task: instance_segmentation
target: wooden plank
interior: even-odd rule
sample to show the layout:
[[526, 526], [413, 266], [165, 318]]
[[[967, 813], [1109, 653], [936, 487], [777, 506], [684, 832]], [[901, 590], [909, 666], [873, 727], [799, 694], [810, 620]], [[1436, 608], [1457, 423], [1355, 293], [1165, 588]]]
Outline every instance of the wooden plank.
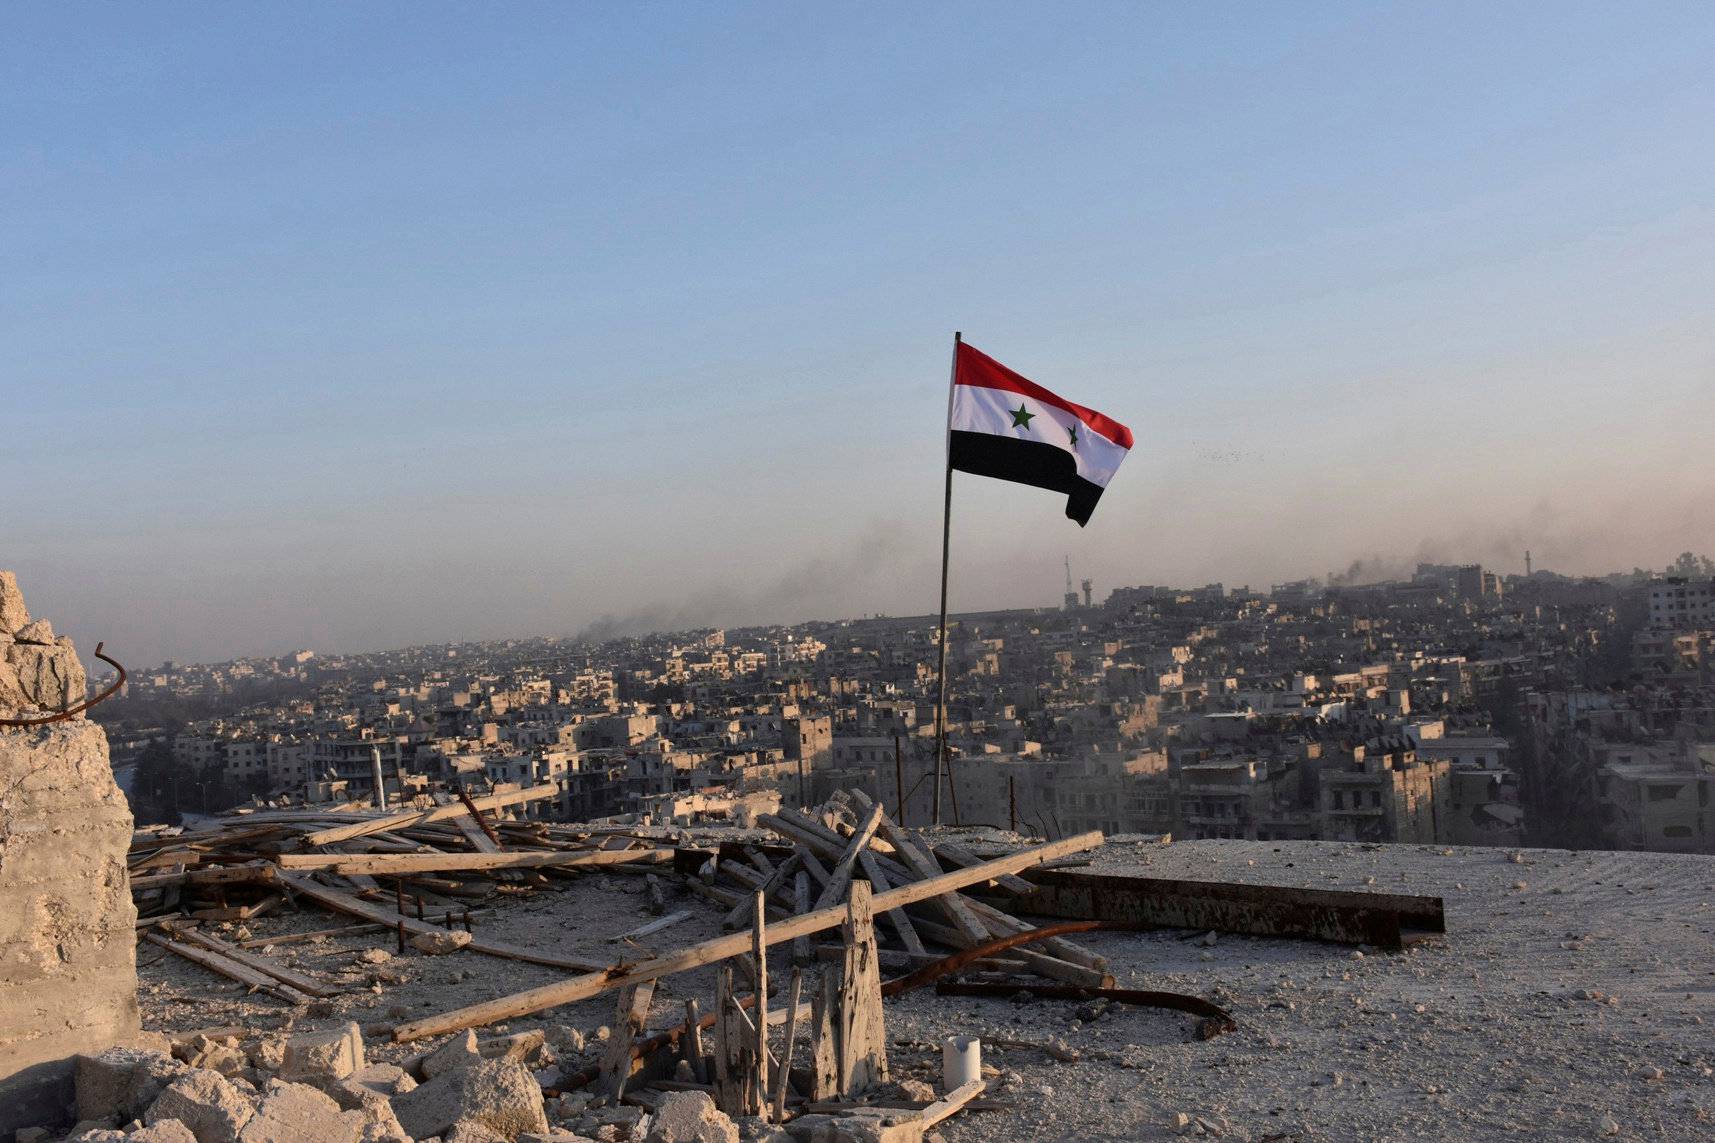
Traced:
[[[301, 874], [282, 872], [281, 879], [296, 893], [328, 908], [393, 928], [402, 920], [408, 933], [441, 932], [440, 926], [410, 917], [401, 918], [396, 911], [362, 901], [348, 893], [322, 885]], [[466, 951], [580, 972], [604, 972], [604, 967], [579, 958], [550, 954], [477, 936], [465, 947]]]
[[694, 998], [688, 998], [685, 1002], [686, 1022], [685, 1026], [686, 1030], [683, 1042], [683, 1056], [690, 1066], [696, 1083], [704, 1085], [709, 1083], [708, 1069], [703, 1046], [701, 1022], [698, 1001]]
[[[1108, 967], [1107, 959], [1084, 947], [1064, 938], [1047, 938], [1036, 945], [1037, 951], [1048, 953], [1062, 960], [1105, 973]], [[1030, 930], [1037, 927], [984, 903], [972, 901], [969, 908], [985, 923], [995, 937], [1003, 937]]]
[[802, 970], [795, 967], [792, 972], [789, 992], [788, 1015], [783, 1048], [771, 1102], [772, 1120], [777, 1123], [785, 1121], [785, 1104], [799, 1021], [799, 1009], [802, 985]]
[[608, 938], [610, 942], [637, 940], [654, 934], [693, 916], [692, 911], [684, 910], [657, 919], [624, 933]]
[[193, 928], [169, 924], [161, 927], [173, 938], [202, 946], [264, 975], [272, 978], [312, 997], [325, 998], [338, 995], [340, 990], [279, 964], [264, 956], [254, 953]]
[[[795, 854], [773, 869], [759, 887], [761, 891], [772, 896], [789, 883], [802, 864], [802, 859]], [[733, 908], [723, 920], [722, 927], [726, 929], [735, 929], [748, 923], [748, 912], [751, 904], [746, 900]]]
[[[809, 875], [807, 869], [800, 868], [796, 873], [794, 880], [794, 898], [796, 910], [800, 915], [810, 913], [810, 898]], [[809, 936], [801, 936], [794, 939], [791, 955], [793, 962], [800, 965], [807, 963], [810, 955]]]
[[[1112, 987], [1113, 978], [1105, 973], [1068, 962], [1029, 948], [1014, 948], [1006, 951], [1006, 957], [1020, 962], [1022, 966], [1041, 975], [1070, 984], [1088, 988]], [[967, 949], [990, 940], [987, 930], [981, 939], [968, 938], [961, 930], [920, 919], [917, 922], [925, 937], [954, 948]]]
[[767, 896], [759, 890], [754, 896], [754, 914], [752, 934], [752, 955], [754, 962], [754, 980], [757, 1042], [755, 1046], [756, 1062], [755, 1098], [752, 1102], [756, 1109], [753, 1113], [766, 1117], [768, 1106], [769, 1079], [768, 1022], [767, 1002], [768, 998], [766, 920]]
[[590, 850], [574, 851], [521, 852], [517, 851], [489, 853], [466, 852], [343, 854], [282, 854], [276, 860], [281, 868], [295, 870], [328, 870], [344, 876], [361, 875], [403, 876], [442, 872], [498, 870], [545, 867], [609, 866], [636, 862], [663, 863], [672, 861], [671, 851], [666, 849], [644, 849], [620, 852]]
[[838, 1020], [839, 1066], [838, 1097], [854, 1098], [887, 1079], [886, 1041], [870, 886], [864, 881], [851, 882], [843, 934], [846, 952], [842, 968]]
[[923, 1109], [919, 1114], [917, 1122], [925, 1131], [955, 1114], [962, 1109], [985, 1090], [986, 1082], [980, 1078], [972, 1080], [957, 1088]]
[[[982, 859], [956, 843], [943, 840], [934, 846], [934, 851], [937, 856], [944, 858], [957, 867], [964, 868], [980, 863]], [[995, 884], [1013, 895], [1026, 895], [1035, 891], [1035, 887], [1032, 883], [1014, 875], [1005, 875], [995, 879]]]
[[238, 947], [247, 949], [264, 947], [275, 945], [310, 941], [325, 937], [330, 938], [371, 933], [387, 927], [375, 922], [368, 922], [359, 924], [295, 933], [282, 934], [270, 937], [252, 938], [238, 943]]
[[[302, 840], [312, 846], [322, 846], [374, 833], [411, 827], [469, 815], [464, 805], [447, 805], [427, 810], [388, 815], [317, 831], [305, 836]], [[558, 796], [560, 787], [550, 783], [508, 793], [491, 795], [471, 800], [475, 806], [486, 811]]]
[[[579, 1000], [642, 980], [690, 970], [746, 953], [750, 943], [750, 934], [737, 933], [720, 936], [668, 955], [613, 970], [606, 969], [399, 1025], [394, 1031], [395, 1040], [406, 1041], [516, 1017]], [[1091, 831], [1027, 849], [967, 870], [957, 870], [889, 890], [873, 897], [872, 908], [886, 910], [941, 896], [972, 884], [991, 879], [997, 872], [1016, 872], [1058, 857], [1099, 847], [1104, 842], [1100, 831]], [[767, 943], [778, 944], [843, 925], [846, 909], [832, 908], [801, 915], [769, 926]]]
[[[884, 815], [877, 831], [893, 845], [900, 857], [915, 876], [926, 879], [940, 875], [940, 866], [918, 847], [914, 840]], [[949, 924], [972, 943], [981, 943], [987, 939], [987, 929], [970, 910], [969, 903], [956, 892], [934, 899], [933, 904], [942, 914]]]
[[619, 999], [616, 1014], [600, 1064], [600, 1091], [616, 1102], [623, 1097], [633, 1069], [632, 1045], [645, 1027], [655, 988], [655, 981], [643, 981], [624, 990]]
[[[904, 908], [887, 911], [885, 916], [908, 951], [920, 953], [925, 951], [921, 940]], [[891, 887], [887, 875], [876, 860], [873, 853], [866, 851], [861, 856], [860, 861], [873, 888], [877, 891], [885, 891]]]
[[872, 806], [863, 823], [848, 841], [847, 846], [831, 872], [829, 880], [818, 897], [815, 908], [821, 909], [833, 906], [845, 896], [860, 857], [865, 851], [879, 824], [884, 809], [878, 804]]
[[811, 1019], [811, 1086], [810, 1099], [815, 1100], [835, 1099], [839, 1080], [839, 1048], [835, 1026], [835, 1015], [838, 1004], [838, 985], [835, 972], [823, 972], [819, 987], [813, 999]]
[[311, 997], [218, 953], [182, 942], [168, 939], [154, 932], [143, 932], [143, 939], [219, 974], [275, 996], [295, 1005], [307, 1003]]

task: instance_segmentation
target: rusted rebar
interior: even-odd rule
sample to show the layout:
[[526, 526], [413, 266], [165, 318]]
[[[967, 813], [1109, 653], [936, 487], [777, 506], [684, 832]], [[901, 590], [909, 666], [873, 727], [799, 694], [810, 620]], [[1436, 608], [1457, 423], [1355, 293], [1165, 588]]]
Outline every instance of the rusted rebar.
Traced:
[[113, 666], [119, 672], [116, 681], [98, 695], [63, 711], [51, 715], [29, 718], [14, 719], [8, 718], [0, 719], [0, 727], [25, 727], [49, 724], [74, 718], [110, 697], [125, 685], [127, 674], [122, 665], [115, 660], [103, 654], [104, 643], [98, 643], [93, 656]]

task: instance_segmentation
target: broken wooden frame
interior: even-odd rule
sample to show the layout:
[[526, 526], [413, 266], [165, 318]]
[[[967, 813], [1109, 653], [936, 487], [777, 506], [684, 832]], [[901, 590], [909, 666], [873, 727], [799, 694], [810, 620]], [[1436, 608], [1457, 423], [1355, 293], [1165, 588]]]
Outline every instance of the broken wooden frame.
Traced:
[[[712, 939], [672, 954], [631, 965], [620, 964], [581, 976], [399, 1025], [394, 1031], [395, 1040], [402, 1042], [488, 1024], [555, 1007], [643, 981], [712, 964], [751, 951], [750, 933], [734, 933]], [[873, 909], [878, 913], [944, 895], [1004, 873], [1015, 873], [1054, 858], [1095, 848], [1104, 842], [1101, 832], [1091, 831], [989, 861], [977, 867], [945, 873], [873, 895]], [[772, 946], [839, 926], [847, 920], [845, 907], [831, 907], [774, 923], [767, 929], [766, 944]]]

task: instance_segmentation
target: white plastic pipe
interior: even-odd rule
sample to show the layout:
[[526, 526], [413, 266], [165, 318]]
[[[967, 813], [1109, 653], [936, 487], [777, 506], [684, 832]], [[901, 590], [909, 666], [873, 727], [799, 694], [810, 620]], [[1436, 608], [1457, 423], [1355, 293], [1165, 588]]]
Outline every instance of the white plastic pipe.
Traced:
[[950, 1093], [963, 1085], [981, 1079], [981, 1041], [975, 1037], [954, 1035], [945, 1038], [943, 1046], [943, 1088]]

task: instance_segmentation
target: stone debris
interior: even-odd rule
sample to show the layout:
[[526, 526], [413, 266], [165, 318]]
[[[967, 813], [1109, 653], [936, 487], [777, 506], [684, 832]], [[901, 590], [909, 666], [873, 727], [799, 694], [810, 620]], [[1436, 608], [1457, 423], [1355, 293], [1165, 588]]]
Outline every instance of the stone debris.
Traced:
[[457, 930], [437, 930], [418, 934], [411, 937], [408, 942], [413, 948], [431, 955], [441, 955], [458, 951], [470, 944], [474, 938], [470, 933]]
[[475, 1030], [466, 1030], [453, 1036], [448, 1041], [422, 1058], [415, 1069], [422, 1079], [431, 1080], [454, 1070], [470, 1066], [482, 1059]]
[[527, 1131], [546, 1132], [548, 1128], [541, 1086], [525, 1066], [513, 1061], [477, 1060], [469, 1065], [442, 1073], [393, 1101], [394, 1111], [407, 1134], [418, 1139], [444, 1134], [462, 1120], [470, 1120], [503, 1134], [512, 1135]]
[[170, 1083], [144, 1115], [144, 1123], [149, 1126], [176, 1119], [186, 1126], [200, 1143], [232, 1143], [255, 1113], [255, 1108], [225, 1076], [209, 1069], [198, 1069], [189, 1072]]
[[144, 1049], [116, 1047], [93, 1055], [80, 1055], [75, 1062], [75, 1104], [77, 1119], [110, 1123], [139, 1119], [173, 1081], [193, 1070], [165, 1053]]
[[342, 1027], [327, 1031], [295, 1034], [286, 1041], [279, 1077], [289, 1081], [330, 1081], [347, 1079], [365, 1066], [365, 1055], [361, 1028], [355, 1023], [348, 1023]]
[[239, 1047], [237, 1039], [232, 1037], [217, 1041], [200, 1034], [195, 1039], [175, 1050], [174, 1055], [191, 1067], [216, 1071], [229, 1078], [240, 1076], [251, 1066], [247, 1053]]
[[739, 1130], [733, 1120], [717, 1108], [707, 1092], [669, 1092], [657, 1107], [645, 1143], [739, 1143]]
[[276, 1081], [270, 1083], [255, 1113], [238, 1137], [238, 1143], [304, 1143], [310, 1139], [320, 1143], [361, 1143], [365, 1136], [365, 1119], [362, 1111], [343, 1111], [331, 1097], [309, 1085]]

